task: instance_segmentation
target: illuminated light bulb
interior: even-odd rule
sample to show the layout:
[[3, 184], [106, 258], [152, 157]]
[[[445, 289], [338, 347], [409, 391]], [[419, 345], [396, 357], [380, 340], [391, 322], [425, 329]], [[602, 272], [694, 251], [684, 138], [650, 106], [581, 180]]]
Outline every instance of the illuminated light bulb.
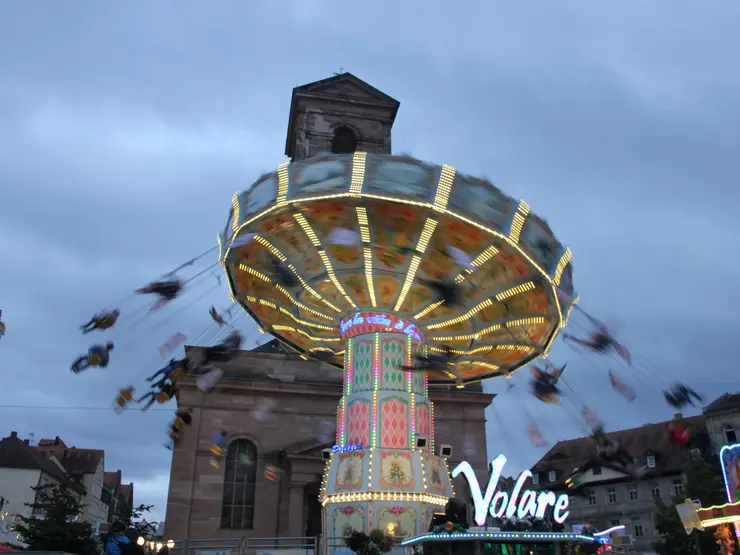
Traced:
[[142, 546], [144, 545], [146, 541], [145, 538], [141, 537], [138, 537], [136, 541], [137, 545]]

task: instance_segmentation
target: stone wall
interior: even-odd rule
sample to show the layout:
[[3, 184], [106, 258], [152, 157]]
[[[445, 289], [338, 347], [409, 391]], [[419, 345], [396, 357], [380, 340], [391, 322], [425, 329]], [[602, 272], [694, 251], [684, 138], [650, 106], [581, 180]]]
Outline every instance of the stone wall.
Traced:
[[345, 125], [354, 131], [358, 141], [357, 150], [370, 153], [391, 153], [391, 132], [392, 120], [388, 109], [371, 107], [366, 105], [353, 106], [331, 100], [317, 99], [312, 100], [299, 108], [296, 121], [296, 142], [293, 160], [295, 161], [314, 156], [323, 152], [331, 152], [331, 144], [335, 128]]

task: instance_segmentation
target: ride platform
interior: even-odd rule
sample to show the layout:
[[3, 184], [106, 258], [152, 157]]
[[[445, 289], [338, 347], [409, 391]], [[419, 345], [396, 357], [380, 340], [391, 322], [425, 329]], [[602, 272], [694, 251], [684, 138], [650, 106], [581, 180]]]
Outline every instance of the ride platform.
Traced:
[[536, 532], [476, 530], [472, 529], [464, 533], [428, 533], [402, 542], [401, 547], [414, 548], [414, 553], [419, 551], [426, 555], [564, 555], [572, 552], [576, 546], [580, 547], [579, 553], [588, 554], [601, 553], [605, 548], [604, 541], [589, 535], [560, 532]]

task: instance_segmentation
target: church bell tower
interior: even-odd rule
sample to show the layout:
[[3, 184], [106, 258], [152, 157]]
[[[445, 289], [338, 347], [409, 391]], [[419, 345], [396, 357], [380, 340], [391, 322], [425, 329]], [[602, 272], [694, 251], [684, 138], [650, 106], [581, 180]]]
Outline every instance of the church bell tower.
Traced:
[[352, 153], [356, 151], [391, 154], [391, 131], [400, 103], [396, 100], [349, 73], [339, 73], [330, 78], [293, 88], [285, 152], [293, 163], [323, 153]]

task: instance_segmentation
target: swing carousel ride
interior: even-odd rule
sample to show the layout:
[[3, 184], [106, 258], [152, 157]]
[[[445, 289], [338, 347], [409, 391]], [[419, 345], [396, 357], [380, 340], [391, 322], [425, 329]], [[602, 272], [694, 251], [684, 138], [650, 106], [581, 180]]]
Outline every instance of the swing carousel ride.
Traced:
[[486, 180], [460, 175], [450, 166], [434, 166], [409, 158], [386, 155], [358, 153], [351, 155], [330, 155], [279, 166], [278, 171], [262, 177], [249, 189], [234, 196], [229, 221], [220, 237], [220, 260], [226, 271], [232, 296], [263, 329], [304, 355], [344, 368], [351, 366], [347, 340], [372, 332], [403, 332], [415, 348], [424, 345], [429, 353], [452, 354], [449, 366], [428, 368], [429, 383], [453, 382], [459, 385], [492, 377], [509, 375], [547, 352], [566, 321], [573, 297], [571, 253], [557, 241], [545, 220], [531, 213], [526, 202], [512, 200]]
[[428, 397], [428, 385], [449, 383], [458, 386], [496, 376], [507, 376], [548, 352], [573, 303], [571, 255], [553, 235], [545, 221], [531, 213], [526, 202], [512, 200], [487, 181], [458, 174], [453, 167], [428, 165], [412, 158], [360, 153], [322, 156], [291, 164], [282, 164], [275, 173], [264, 176], [246, 191], [235, 195], [226, 228], [220, 236], [220, 263], [224, 266], [233, 297], [262, 328], [299, 353], [344, 370], [344, 391], [338, 407], [337, 446], [328, 463], [321, 494], [325, 537], [344, 537], [347, 530], [383, 528], [394, 522], [414, 536], [424, 532], [434, 513], [447, 503], [452, 491], [445, 458], [435, 453], [433, 407]]

